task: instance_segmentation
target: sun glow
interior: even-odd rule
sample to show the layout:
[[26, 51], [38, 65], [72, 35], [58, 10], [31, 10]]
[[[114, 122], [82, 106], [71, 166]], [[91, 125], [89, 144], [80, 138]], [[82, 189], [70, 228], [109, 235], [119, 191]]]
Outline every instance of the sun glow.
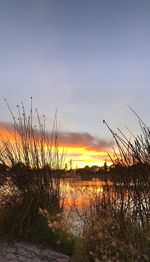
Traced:
[[[93, 165], [99, 166], [103, 166], [103, 165], [106, 160], [109, 166], [111, 162], [108, 156], [108, 153], [103, 150], [93, 149], [89, 148], [88, 146], [86, 147], [79, 144], [78, 145], [74, 145], [73, 143], [68, 146], [62, 141], [57, 148], [59, 155], [62, 155], [64, 151], [65, 153], [65, 159], [64, 164], [68, 169], [73, 168], [81, 168], [87, 166], [95, 166]], [[14, 132], [13, 128], [7, 127], [7, 125], [4, 125], [0, 127], [0, 131], [1, 141], [4, 140], [8, 141], [13, 144], [18, 143], [21, 141], [20, 136], [16, 133]], [[45, 152], [49, 151], [50, 141], [44, 146]], [[40, 143], [38, 139], [36, 144]]]
[[79, 147], [70, 147], [67, 152], [66, 159], [66, 163], [67, 163], [73, 166], [71, 167], [74, 168], [78, 167], [79, 168], [87, 166], [85, 165], [90, 166], [96, 165], [99, 166], [103, 166], [105, 161], [107, 161], [107, 164], [110, 165], [111, 163], [111, 162], [108, 156], [108, 153], [104, 151], [97, 151], [91, 150], [87, 148]]

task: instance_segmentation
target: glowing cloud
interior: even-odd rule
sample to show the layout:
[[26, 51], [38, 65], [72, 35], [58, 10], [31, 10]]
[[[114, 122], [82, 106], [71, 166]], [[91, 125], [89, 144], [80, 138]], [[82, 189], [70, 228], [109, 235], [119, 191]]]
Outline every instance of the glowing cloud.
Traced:
[[[110, 162], [108, 157], [107, 152], [109, 152], [113, 145], [113, 141], [106, 141], [97, 137], [95, 137], [88, 133], [63, 132], [60, 132], [58, 136], [59, 140], [59, 144], [60, 152], [62, 148], [66, 148], [67, 150], [66, 161], [67, 163], [71, 161], [72, 161], [72, 167], [83, 167], [86, 165], [92, 166], [93, 165], [103, 165], [104, 161], [107, 160], [109, 165], [109, 161]], [[13, 140], [13, 125], [8, 123], [4, 123], [0, 122], [0, 134], [3, 139], [8, 138], [9, 140]], [[51, 138], [51, 133], [47, 133]]]
[[83, 133], [65, 132], [61, 132], [59, 135], [60, 144], [62, 144], [69, 147], [82, 147], [87, 149], [90, 150], [100, 151], [104, 149], [112, 147], [113, 142], [107, 142], [106, 140], [100, 139], [91, 135], [92, 134], [87, 133]]

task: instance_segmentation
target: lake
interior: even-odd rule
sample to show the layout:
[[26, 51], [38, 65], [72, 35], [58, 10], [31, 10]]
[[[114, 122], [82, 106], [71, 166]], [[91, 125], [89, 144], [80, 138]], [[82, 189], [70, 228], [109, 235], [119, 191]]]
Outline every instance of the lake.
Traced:
[[133, 221], [139, 220], [141, 224], [146, 220], [150, 219], [149, 215], [150, 213], [150, 189], [149, 183], [147, 184], [136, 180], [129, 183], [117, 182], [114, 183], [108, 179], [107, 182], [98, 178], [87, 179], [89, 180], [78, 178], [65, 178], [60, 181], [61, 194], [63, 199], [64, 215], [67, 220], [71, 225], [72, 230], [76, 235], [82, 232], [84, 226], [88, 220], [89, 216], [98, 210], [101, 205], [103, 199], [106, 206], [108, 202], [108, 205], [118, 212], [125, 212], [132, 215]]
[[60, 180], [60, 187], [61, 193], [63, 200], [64, 214], [67, 219], [70, 223], [73, 231], [77, 234], [79, 234], [79, 233], [83, 227], [83, 226], [86, 221], [85, 220], [88, 216], [89, 213], [90, 215], [90, 209], [92, 208], [92, 204], [95, 204], [96, 199], [101, 199], [105, 191], [109, 185], [110, 189], [113, 184], [112, 182], [108, 180], [107, 183], [105, 181], [98, 178], [94, 178], [86, 180], [84, 180], [80, 178], [65, 178]]

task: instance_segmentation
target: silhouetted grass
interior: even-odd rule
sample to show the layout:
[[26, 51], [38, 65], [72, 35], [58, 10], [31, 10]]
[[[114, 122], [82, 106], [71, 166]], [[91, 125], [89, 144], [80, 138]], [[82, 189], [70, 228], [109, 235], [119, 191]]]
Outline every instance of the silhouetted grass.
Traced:
[[[17, 239], [39, 240], [52, 244], [57, 247], [61, 247], [65, 245], [70, 245], [72, 246], [65, 236], [65, 232], [59, 228], [59, 230], [54, 232], [48, 226], [48, 220], [50, 219], [54, 209], [57, 210], [57, 213], [61, 213], [63, 207], [60, 201], [61, 197], [60, 190], [60, 180], [54, 170], [60, 169], [62, 167], [65, 155], [64, 152], [59, 152], [59, 145], [58, 136], [59, 130], [57, 122], [57, 112], [56, 112], [53, 123], [53, 127], [51, 132], [46, 132], [45, 116], [40, 117], [36, 109], [36, 120], [33, 115], [32, 98], [29, 116], [26, 111], [23, 105], [21, 107], [17, 104], [18, 115], [15, 117], [9, 105], [5, 99], [5, 101], [13, 119], [13, 127], [10, 137], [1, 137], [0, 142], [0, 237], [5, 238], [10, 240]], [[56, 243], [57, 235], [60, 243], [58, 246]], [[46, 211], [46, 217], [43, 216]]]
[[106, 185], [102, 194], [96, 196], [90, 200], [90, 207], [88, 207], [88, 212], [83, 212], [79, 215], [84, 222], [84, 229], [82, 237], [77, 245], [74, 260], [80, 262], [85, 261], [89, 262], [100, 261], [140, 261], [150, 261], [150, 188], [150, 130], [133, 109], [131, 109], [138, 118], [141, 129], [141, 135], [136, 136], [129, 131], [132, 138], [128, 139], [122, 131], [118, 128], [118, 133], [114, 132], [104, 120], [104, 122], [113, 136], [117, 146], [114, 152], [114, 157], [110, 156], [113, 165], [111, 167], [108, 176], [112, 180], [113, 184], [109, 185], [107, 176], [107, 172], [105, 178]]

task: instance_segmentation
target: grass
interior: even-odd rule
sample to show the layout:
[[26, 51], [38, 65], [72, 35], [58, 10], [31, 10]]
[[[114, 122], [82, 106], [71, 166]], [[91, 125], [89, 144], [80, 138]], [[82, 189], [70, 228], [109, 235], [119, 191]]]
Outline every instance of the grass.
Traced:
[[[150, 215], [150, 175], [150, 129], [145, 124], [135, 111], [131, 109], [138, 119], [141, 129], [141, 135], [134, 136], [129, 130], [132, 139], [128, 139], [120, 129], [118, 129], [119, 134], [113, 131], [108, 124], [104, 121], [107, 127], [113, 136], [116, 143], [117, 148], [114, 152], [114, 159], [110, 156], [113, 166], [112, 166], [108, 177], [112, 179], [113, 185], [109, 186], [107, 175], [106, 173], [105, 181], [106, 185], [102, 195], [95, 195], [95, 200], [91, 199], [90, 207], [88, 209], [88, 213], [84, 212], [83, 221], [85, 222], [83, 234], [76, 246], [76, 251], [73, 260], [75, 261], [82, 262], [117, 261], [129, 262], [136, 261], [150, 261]], [[81, 213], [79, 217], [83, 217]]]
[[[5, 101], [13, 120], [13, 126], [10, 137], [1, 137], [0, 144], [0, 238], [10, 240], [24, 240], [42, 242], [69, 254], [73, 253], [73, 237], [68, 232], [66, 227], [64, 227], [53, 229], [48, 226], [48, 222], [53, 212], [57, 210], [57, 213], [61, 213], [63, 205], [61, 203], [60, 180], [55, 171], [62, 168], [65, 156], [64, 152], [59, 152], [59, 143], [58, 139], [59, 129], [57, 122], [57, 112], [55, 115], [53, 123], [53, 127], [51, 132], [46, 131], [45, 116], [41, 117], [36, 109], [36, 119], [33, 114], [32, 97], [31, 98], [30, 112], [28, 116], [22, 103], [21, 107], [17, 104], [18, 115], [15, 117], [7, 101]], [[55, 221], [58, 221], [57, 216], [55, 216]], [[35, 120], [37, 127], [35, 125], [33, 118]]]
[[149, 261], [150, 255], [149, 247], [150, 243], [150, 239], [147, 233], [146, 233], [138, 226], [132, 223], [129, 217], [125, 219], [125, 217], [120, 219], [119, 215], [114, 216], [109, 212], [103, 209], [103, 212], [92, 217], [86, 226], [84, 231], [83, 236], [76, 246], [76, 252], [73, 261], [83, 262], [106, 261], [124, 261]]
[[113, 186], [107, 185], [103, 188], [103, 193], [93, 195], [89, 202], [88, 210], [79, 214], [84, 222], [84, 229], [81, 237], [76, 243], [75, 253], [72, 261], [79, 262], [86, 261], [84, 262], [106, 261], [121, 261], [125, 262], [136, 261], [149, 261], [150, 257], [150, 222], [148, 218], [149, 210], [149, 206], [143, 206], [143, 194], [148, 197], [143, 189], [139, 192], [140, 188], [135, 190], [131, 187], [126, 188], [122, 186], [117, 187], [114, 181]]
[[106, 171], [105, 178], [105, 187], [99, 196], [98, 194], [89, 199], [90, 205], [86, 211], [82, 215], [78, 209], [77, 213], [84, 222], [84, 227], [83, 234], [77, 238], [72, 235], [62, 214], [63, 207], [60, 189], [60, 180], [56, 171], [60, 170], [64, 162], [64, 152], [59, 152], [59, 128], [57, 122], [57, 112], [54, 118], [52, 132], [47, 132], [45, 123], [46, 119], [45, 116], [40, 117], [36, 109], [36, 128], [34, 122], [32, 102], [32, 97], [29, 116], [27, 115], [24, 106], [17, 106], [18, 114], [16, 118], [6, 100], [5, 102], [12, 116], [13, 124], [12, 139], [1, 136], [0, 147], [0, 238], [10, 240], [23, 240], [42, 243], [62, 252], [73, 256], [73, 261], [79, 262], [120, 261], [149, 261], [150, 257], [150, 253], [149, 249], [150, 243], [150, 178], [149, 174], [150, 170], [150, 133], [149, 129], [137, 114], [134, 112], [138, 118], [141, 128], [142, 134], [130, 140], [118, 129], [120, 136], [115, 132], [105, 123], [114, 137], [117, 147], [118, 153], [114, 152], [113, 166], [110, 172], [112, 176], [113, 184], [109, 185]]

